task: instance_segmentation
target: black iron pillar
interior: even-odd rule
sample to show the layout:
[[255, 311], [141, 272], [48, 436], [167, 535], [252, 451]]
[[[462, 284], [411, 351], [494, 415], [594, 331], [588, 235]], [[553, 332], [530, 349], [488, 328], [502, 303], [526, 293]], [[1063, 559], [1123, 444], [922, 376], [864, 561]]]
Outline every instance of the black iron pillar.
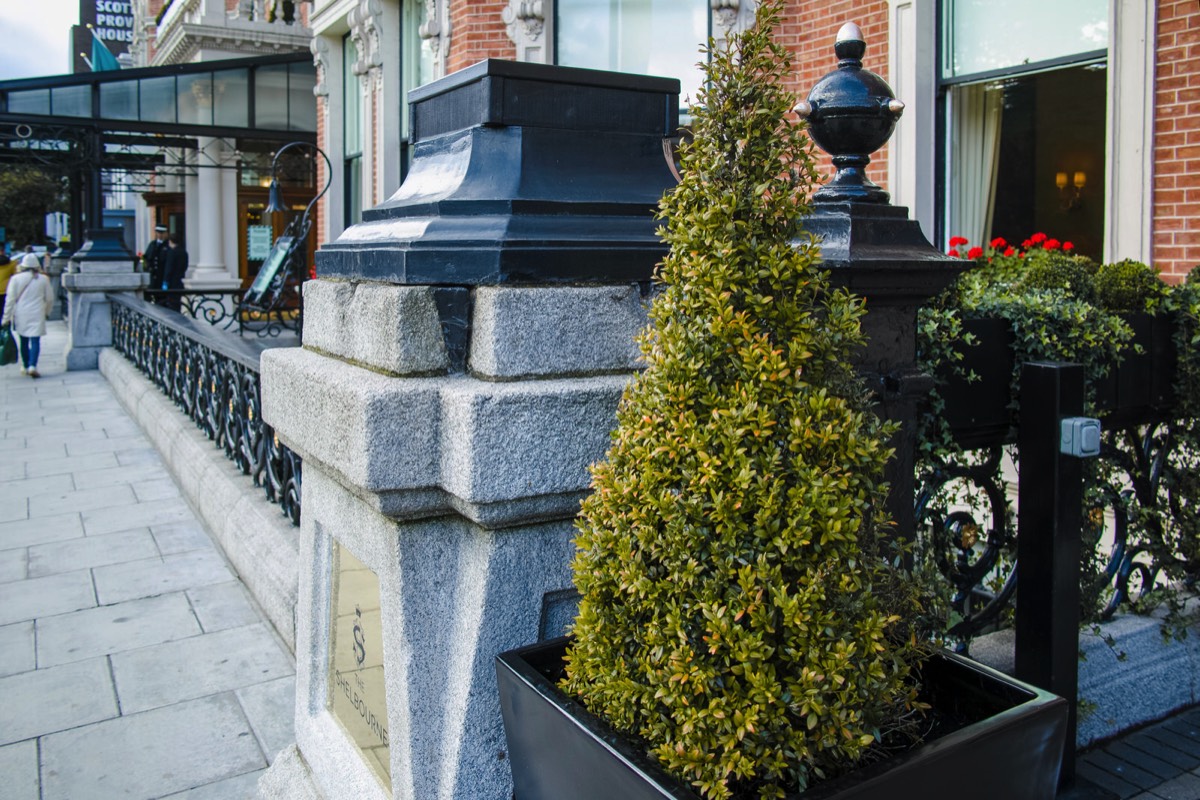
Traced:
[[411, 92], [413, 163], [405, 182], [390, 200], [363, 213], [363, 220], [315, 255], [319, 275], [412, 284], [457, 285], [647, 281], [666, 249], [656, 234], [658, 198], [675, 183], [664, 156], [663, 140], [675, 134], [678, 123], [678, 80], [524, 63], [486, 60]]
[[97, 131], [90, 131], [85, 136], [85, 146], [84, 151], [90, 167], [86, 175], [86, 190], [84, 212], [85, 227], [90, 237], [92, 230], [104, 228], [103, 217], [104, 200], [103, 195], [103, 173], [102, 169], [103, 143], [101, 134]]
[[832, 157], [838, 172], [832, 180], [813, 194], [814, 212], [804, 226], [820, 238], [822, 257], [836, 286], [845, 287], [864, 299], [867, 312], [862, 326], [869, 341], [858, 363], [876, 390], [884, 417], [901, 423], [887, 477], [891, 487], [888, 510], [900, 536], [911, 537], [914, 531], [914, 468], [916, 416], [932, 385], [932, 378], [916, 367], [916, 310], [952, 282], [964, 268], [963, 261], [945, 256], [928, 242], [906, 208], [889, 205], [889, 194], [866, 178], [865, 169], [871, 154], [887, 142], [904, 107], [881, 77], [862, 68], [861, 59], [866, 47], [859, 26], [849, 22], [840, 29], [835, 46], [839, 68], [820, 79], [796, 112], [808, 121], [811, 138]]
[[1079, 652], [1080, 564], [1083, 496], [1082, 463], [1078, 457], [1062, 453], [1064, 419], [1082, 414], [1084, 406], [1084, 371], [1082, 365], [1034, 362], [1023, 365], [1021, 373], [1021, 423], [1019, 427], [1020, 474], [1018, 504], [1018, 576], [1015, 627], [1015, 676], [1068, 699], [1067, 743], [1060, 773], [1060, 787], [1072, 784], [1075, 772], [1074, 745], [1076, 736]]

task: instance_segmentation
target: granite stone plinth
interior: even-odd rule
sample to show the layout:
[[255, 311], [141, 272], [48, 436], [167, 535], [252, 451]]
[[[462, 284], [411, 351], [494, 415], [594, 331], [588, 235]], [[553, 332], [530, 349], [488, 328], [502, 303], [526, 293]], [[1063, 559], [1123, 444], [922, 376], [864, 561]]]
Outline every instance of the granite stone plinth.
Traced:
[[[96, 273], [72, 272], [62, 275], [63, 284], [69, 293], [68, 306], [68, 340], [65, 352], [66, 366], [69, 371], [97, 369], [100, 351], [112, 345], [112, 317], [107, 292], [127, 292], [144, 289], [150, 277], [143, 273], [133, 273], [131, 264], [126, 264], [124, 272], [102, 272]], [[89, 265], [101, 262], [81, 262]], [[109, 265], [116, 262], [102, 262]]]
[[262, 354], [263, 416], [282, 440], [309, 464], [320, 464], [381, 513], [412, 518], [455, 511], [480, 524], [500, 526], [531, 519], [573, 515], [589, 482], [588, 465], [600, 459], [607, 448], [619, 398], [627, 382], [628, 374], [505, 383], [483, 381], [463, 374], [439, 378], [393, 378], [302, 349], [277, 349]]
[[635, 338], [648, 325], [647, 302], [636, 284], [591, 287], [480, 287], [475, 291], [469, 368], [472, 373], [487, 379], [504, 380], [612, 373], [628, 373], [639, 368], [641, 355]]
[[389, 373], [400, 375], [443, 374], [450, 366], [446, 344], [442, 333], [434, 287], [425, 286], [399, 286], [376, 283], [354, 283], [343, 281], [312, 280], [304, 283], [305, 315], [305, 346]]
[[388, 796], [327, 708], [331, 553], [334, 538], [377, 574], [380, 581], [394, 797], [505, 798], [512, 796], [493, 660], [495, 654], [518, 644], [560, 634], [562, 629], [546, 630], [545, 620], [570, 584], [573, 526], [569, 519], [492, 531], [456, 515], [417, 521], [398, 521], [382, 516], [318, 468], [306, 466], [298, 640], [297, 743], [323, 791], [331, 797], [383, 798]]

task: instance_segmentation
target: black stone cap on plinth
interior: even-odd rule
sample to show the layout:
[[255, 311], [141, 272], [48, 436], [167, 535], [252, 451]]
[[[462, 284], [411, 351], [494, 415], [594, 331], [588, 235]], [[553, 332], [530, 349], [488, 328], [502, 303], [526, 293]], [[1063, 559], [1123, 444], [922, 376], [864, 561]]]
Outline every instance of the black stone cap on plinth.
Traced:
[[75, 262], [98, 261], [125, 261], [129, 263], [132, 270], [134, 262], [134, 254], [125, 246], [122, 228], [102, 228], [100, 229], [88, 229], [86, 233], [86, 240], [80, 249], [71, 256], [71, 261]]
[[363, 220], [315, 255], [320, 275], [414, 284], [479, 284], [647, 281], [667, 249], [658, 237], [657, 202], [675, 182], [664, 155], [663, 140], [677, 133], [679, 84], [678, 80], [489, 59], [410, 93], [415, 147], [412, 166], [404, 185], [386, 202], [363, 213]]
[[805, 220], [804, 229], [820, 238], [821, 260], [829, 268], [831, 281], [836, 286], [845, 287], [866, 300], [868, 307], [884, 305], [919, 305], [937, 295], [973, 263], [946, 255], [934, 249], [925, 237], [916, 221], [908, 219], [908, 208], [883, 204], [856, 202], [826, 203], [814, 204], [814, 213]]

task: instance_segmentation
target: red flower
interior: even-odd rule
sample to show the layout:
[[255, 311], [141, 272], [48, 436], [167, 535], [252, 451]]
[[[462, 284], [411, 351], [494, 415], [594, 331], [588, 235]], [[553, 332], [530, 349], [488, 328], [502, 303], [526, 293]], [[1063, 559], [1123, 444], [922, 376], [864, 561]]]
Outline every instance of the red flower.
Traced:
[[962, 256], [959, 251], [955, 249], [947, 250], [947, 255], [952, 257], [961, 258]]
[[968, 239], [960, 236], [952, 236], [949, 241], [949, 247], [954, 248], [968, 244]]
[[1001, 237], [997, 237], [990, 242], [991, 248], [998, 250], [1005, 248], [1008, 245], [1005, 239]]
[[1064, 252], [1068, 252], [1074, 249], [1073, 242], [1067, 241], [1062, 244], [1062, 248]]
[[1027, 249], [1031, 248], [1033, 243], [1030, 239], [1027, 239], [1022, 242], [1022, 248], [1027, 250]]
[[1044, 249], [1049, 250], [1055, 250], [1059, 248], [1061, 243], [1056, 239], [1051, 238], [1046, 240], [1043, 245]]
[[1002, 254], [1007, 257], [1011, 257], [1015, 254], [1015, 250], [1011, 247], [1007, 247]]
[[1025, 257], [1025, 253], [1023, 252], [1022, 252], [1018, 254], [1018, 258], [1024, 259], [1023, 258]]
[[1034, 244], [1037, 244], [1045, 241], [1048, 237], [1043, 233], [1039, 232], [1032, 235], [1029, 240]]
[[984, 253], [983, 248], [976, 246], [977, 247], [970, 248], [967, 253], [966, 258], [972, 260], [982, 257]]

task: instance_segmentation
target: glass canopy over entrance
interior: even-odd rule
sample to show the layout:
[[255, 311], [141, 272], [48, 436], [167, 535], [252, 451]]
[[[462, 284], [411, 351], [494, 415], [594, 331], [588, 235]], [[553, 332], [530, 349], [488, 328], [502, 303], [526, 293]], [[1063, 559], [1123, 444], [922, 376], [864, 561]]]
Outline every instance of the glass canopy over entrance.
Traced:
[[[105, 196], [115, 191], [158, 192], [206, 169], [237, 169], [241, 180], [260, 177], [260, 161], [270, 162], [270, 153], [288, 141], [316, 142], [315, 68], [307, 51], [279, 55], [25, 79], [0, 81], [0, 163], [25, 163], [68, 179], [72, 241], [82, 241], [84, 228], [97, 226], [104, 216]], [[216, 141], [234, 157], [198, 162], [196, 155], [206, 142]], [[312, 186], [310, 162], [297, 186]]]
[[0, 82], [0, 121], [68, 123], [73, 120], [92, 123], [113, 130], [202, 135], [277, 138], [291, 134], [316, 134], [315, 68], [306, 54], [277, 56], [37, 78]]

